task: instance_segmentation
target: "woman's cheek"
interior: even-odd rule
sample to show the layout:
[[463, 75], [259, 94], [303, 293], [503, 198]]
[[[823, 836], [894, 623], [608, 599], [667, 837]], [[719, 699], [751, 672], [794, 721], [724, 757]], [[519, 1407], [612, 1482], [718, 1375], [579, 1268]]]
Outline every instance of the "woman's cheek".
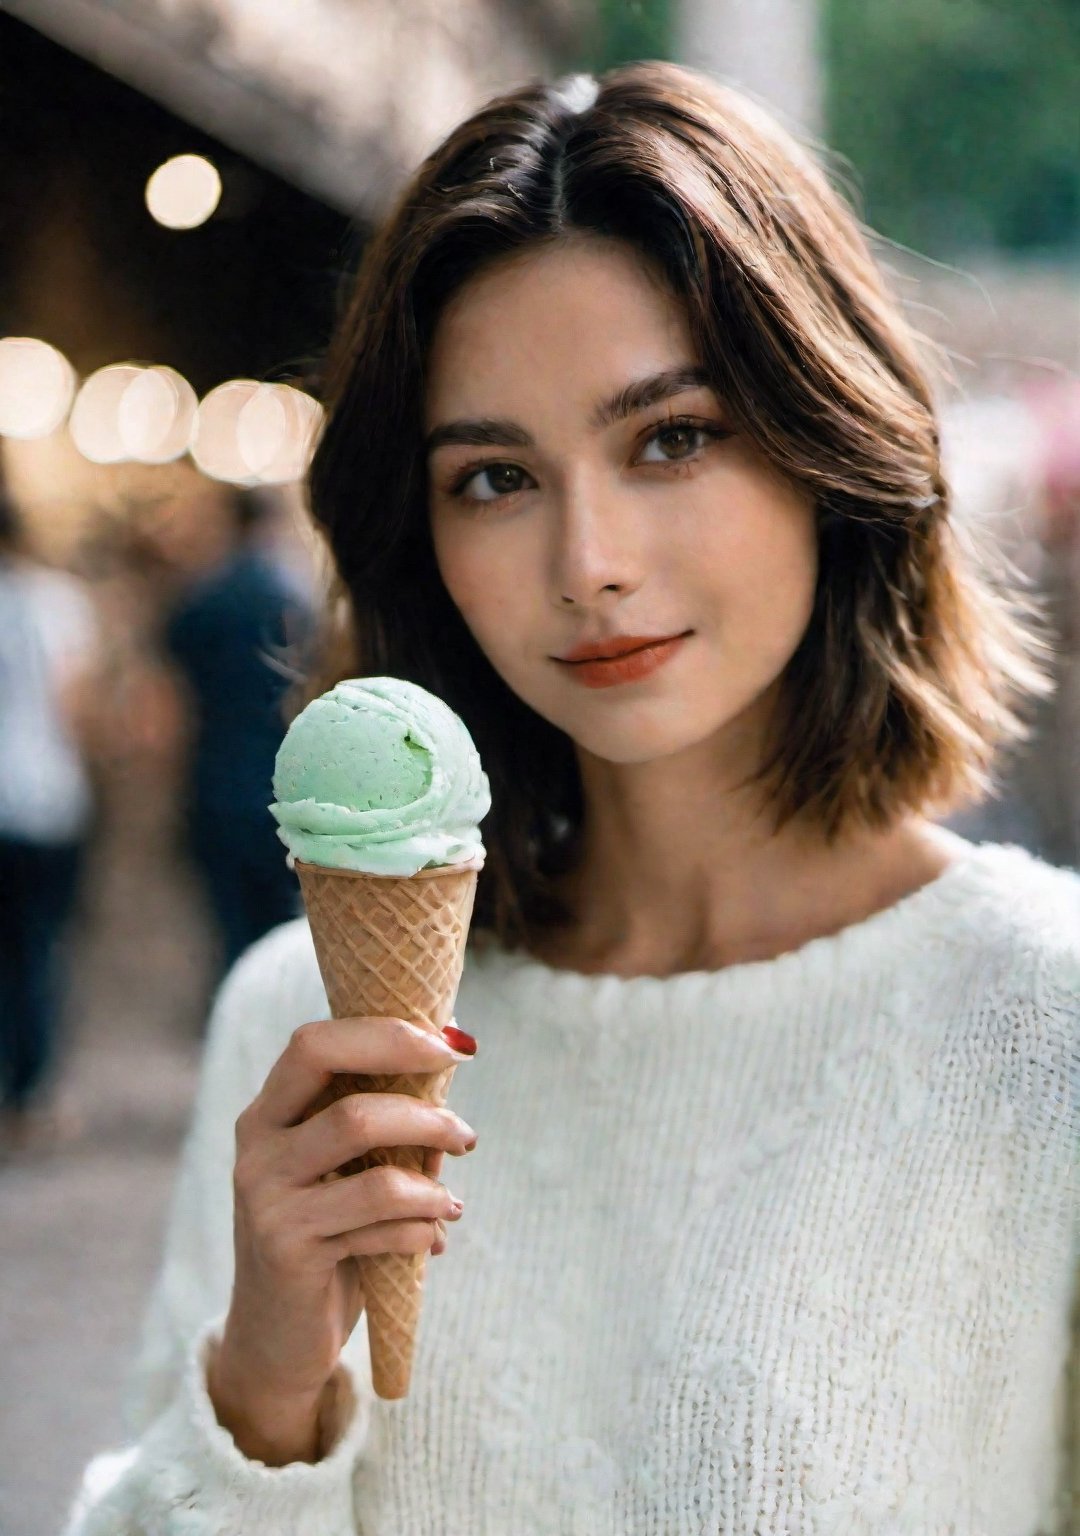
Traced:
[[473, 629], [482, 593], [485, 589], [485, 572], [482, 554], [474, 540], [463, 537], [436, 520], [432, 528], [432, 540], [436, 563], [442, 581], [451, 599], [469, 628]]
[[518, 628], [523, 624], [521, 581], [515, 579], [513, 563], [500, 560], [484, 561], [473, 558], [463, 561], [449, 557], [439, 565], [443, 581], [463, 621], [481, 650], [501, 674], [505, 675], [504, 665], [514, 652]]

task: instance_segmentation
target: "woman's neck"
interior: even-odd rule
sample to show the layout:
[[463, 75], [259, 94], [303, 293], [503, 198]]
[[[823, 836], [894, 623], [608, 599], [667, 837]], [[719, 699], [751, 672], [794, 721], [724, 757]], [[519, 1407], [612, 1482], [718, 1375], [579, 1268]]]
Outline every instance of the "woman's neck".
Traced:
[[586, 839], [585, 852], [576, 869], [555, 884], [574, 916], [570, 926], [538, 936], [527, 946], [534, 957], [554, 967], [585, 972], [661, 976], [769, 959], [857, 922], [896, 903], [938, 876], [968, 846], [962, 838], [920, 817], [912, 817], [888, 832], [864, 832], [827, 846], [823, 838], [791, 824], [770, 840], [729, 842], [727, 858], [718, 852], [712, 862], [703, 851], [685, 859], [635, 861], [633, 849], [605, 850]]

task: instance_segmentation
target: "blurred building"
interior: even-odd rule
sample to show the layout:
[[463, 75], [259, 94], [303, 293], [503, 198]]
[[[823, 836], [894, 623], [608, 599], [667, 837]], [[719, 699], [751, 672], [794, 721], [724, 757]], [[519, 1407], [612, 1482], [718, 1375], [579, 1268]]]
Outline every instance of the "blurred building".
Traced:
[[822, 107], [821, 64], [818, 36], [819, 0], [724, 0], [677, 0], [674, 13], [673, 42], [675, 56], [683, 63], [705, 70], [757, 97], [794, 128], [813, 133], [820, 132]]
[[496, 91], [573, 53], [579, 24], [574, 0], [347, 0], [35, 0], [7, 0], [8, 11], [297, 186], [351, 215], [377, 215], [408, 170], [436, 144], [451, 125]]

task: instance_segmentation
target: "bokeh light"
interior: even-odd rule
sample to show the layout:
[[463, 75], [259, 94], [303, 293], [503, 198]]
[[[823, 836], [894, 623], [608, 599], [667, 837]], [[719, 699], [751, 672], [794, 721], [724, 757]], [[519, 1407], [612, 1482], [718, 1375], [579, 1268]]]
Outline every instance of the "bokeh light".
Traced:
[[264, 385], [257, 389], [240, 409], [236, 422], [236, 437], [239, 454], [247, 472], [259, 479], [281, 452], [287, 440], [289, 429], [289, 417], [284, 403], [275, 387]]
[[18, 439], [34, 439], [48, 436], [61, 425], [71, 405], [77, 381], [74, 369], [60, 351], [44, 341], [25, 337], [5, 337], [0, 340], [0, 435]]
[[[283, 484], [297, 481], [305, 475], [325, 413], [318, 402], [305, 393], [289, 385], [265, 385], [260, 394], [242, 409], [238, 423], [241, 454], [263, 484]], [[272, 413], [266, 405], [271, 399], [275, 407]]]
[[323, 413], [319, 403], [303, 392], [283, 384], [268, 384], [249, 379], [228, 380], [209, 393], [200, 404], [192, 437], [191, 453], [198, 467], [211, 477], [240, 484], [283, 484], [298, 480], [305, 473]]
[[253, 484], [258, 481], [243, 459], [239, 448], [237, 425], [240, 412], [258, 392], [260, 384], [252, 379], [237, 379], [225, 382], [209, 392], [199, 404], [192, 435], [191, 454], [197, 466], [206, 474], [216, 479], [243, 484]]
[[152, 216], [159, 224], [172, 229], [192, 229], [206, 222], [217, 208], [222, 190], [220, 176], [213, 164], [201, 155], [187, 154], [171, 158], [158, 167], [148, 180], [145, 193], [147, 206]]
[[120, 432], [120, 406], [127, 389], [144, 370], [136, 364], [115, 364], [99, 369], [85, 380], [76, 397], [69, 422], [70, 435], [84, 457], [95, 463], [116, 463], [131, 456]]
[[194, 389], [182, 375], [168, 367], [157, 366], [141, 369], [128, 383], [119, 401], [117, 423], [120, 439], [127, 457], [148, 464], [163, 464], [180, 457], [189, 447], [198, 402]]

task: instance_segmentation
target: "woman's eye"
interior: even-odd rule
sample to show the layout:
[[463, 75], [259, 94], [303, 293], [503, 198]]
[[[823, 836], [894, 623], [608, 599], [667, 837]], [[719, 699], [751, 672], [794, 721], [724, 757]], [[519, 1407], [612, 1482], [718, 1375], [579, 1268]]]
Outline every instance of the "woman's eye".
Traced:
[[[476, 501], [493, 501], [510, 494], [521, 488], [515, 477], [523, 477], [525, 472], [518, 467], [511, 464], [499, 464], [495, 463], [471, 472], [451, 488], [451, 493]], [[469, 486], [480, 485], [487, 476], [492, 495], [481, 495], [469, 490]]]
[[659, 457], [651, 458], [644, 453], [640, 462], [667, 463], [694, 458], [707, 440], [720, 438], [728, 435], [720, 429], [693, 423], [670, 423], [662, 426], [651, 435], [646, 444], [647, 449], [659, 444], [663, 450]]
[[[642, 453], [635, 462], [677, 464], [697, 460], [707, 442], [721, 440], [730, 436], [730, 431], [715, 425], [673, 419], [663, 423], [651, 433], [645, 444], [646, 449], [658, 446], [661, 451], [655, 458]], [[521, 491], [530, 478], [523, 469], [511, 463], [494, 462], [465, 470], [448, 489], [450, 495], [468, 502], [483, 504], [495, 502]]]

